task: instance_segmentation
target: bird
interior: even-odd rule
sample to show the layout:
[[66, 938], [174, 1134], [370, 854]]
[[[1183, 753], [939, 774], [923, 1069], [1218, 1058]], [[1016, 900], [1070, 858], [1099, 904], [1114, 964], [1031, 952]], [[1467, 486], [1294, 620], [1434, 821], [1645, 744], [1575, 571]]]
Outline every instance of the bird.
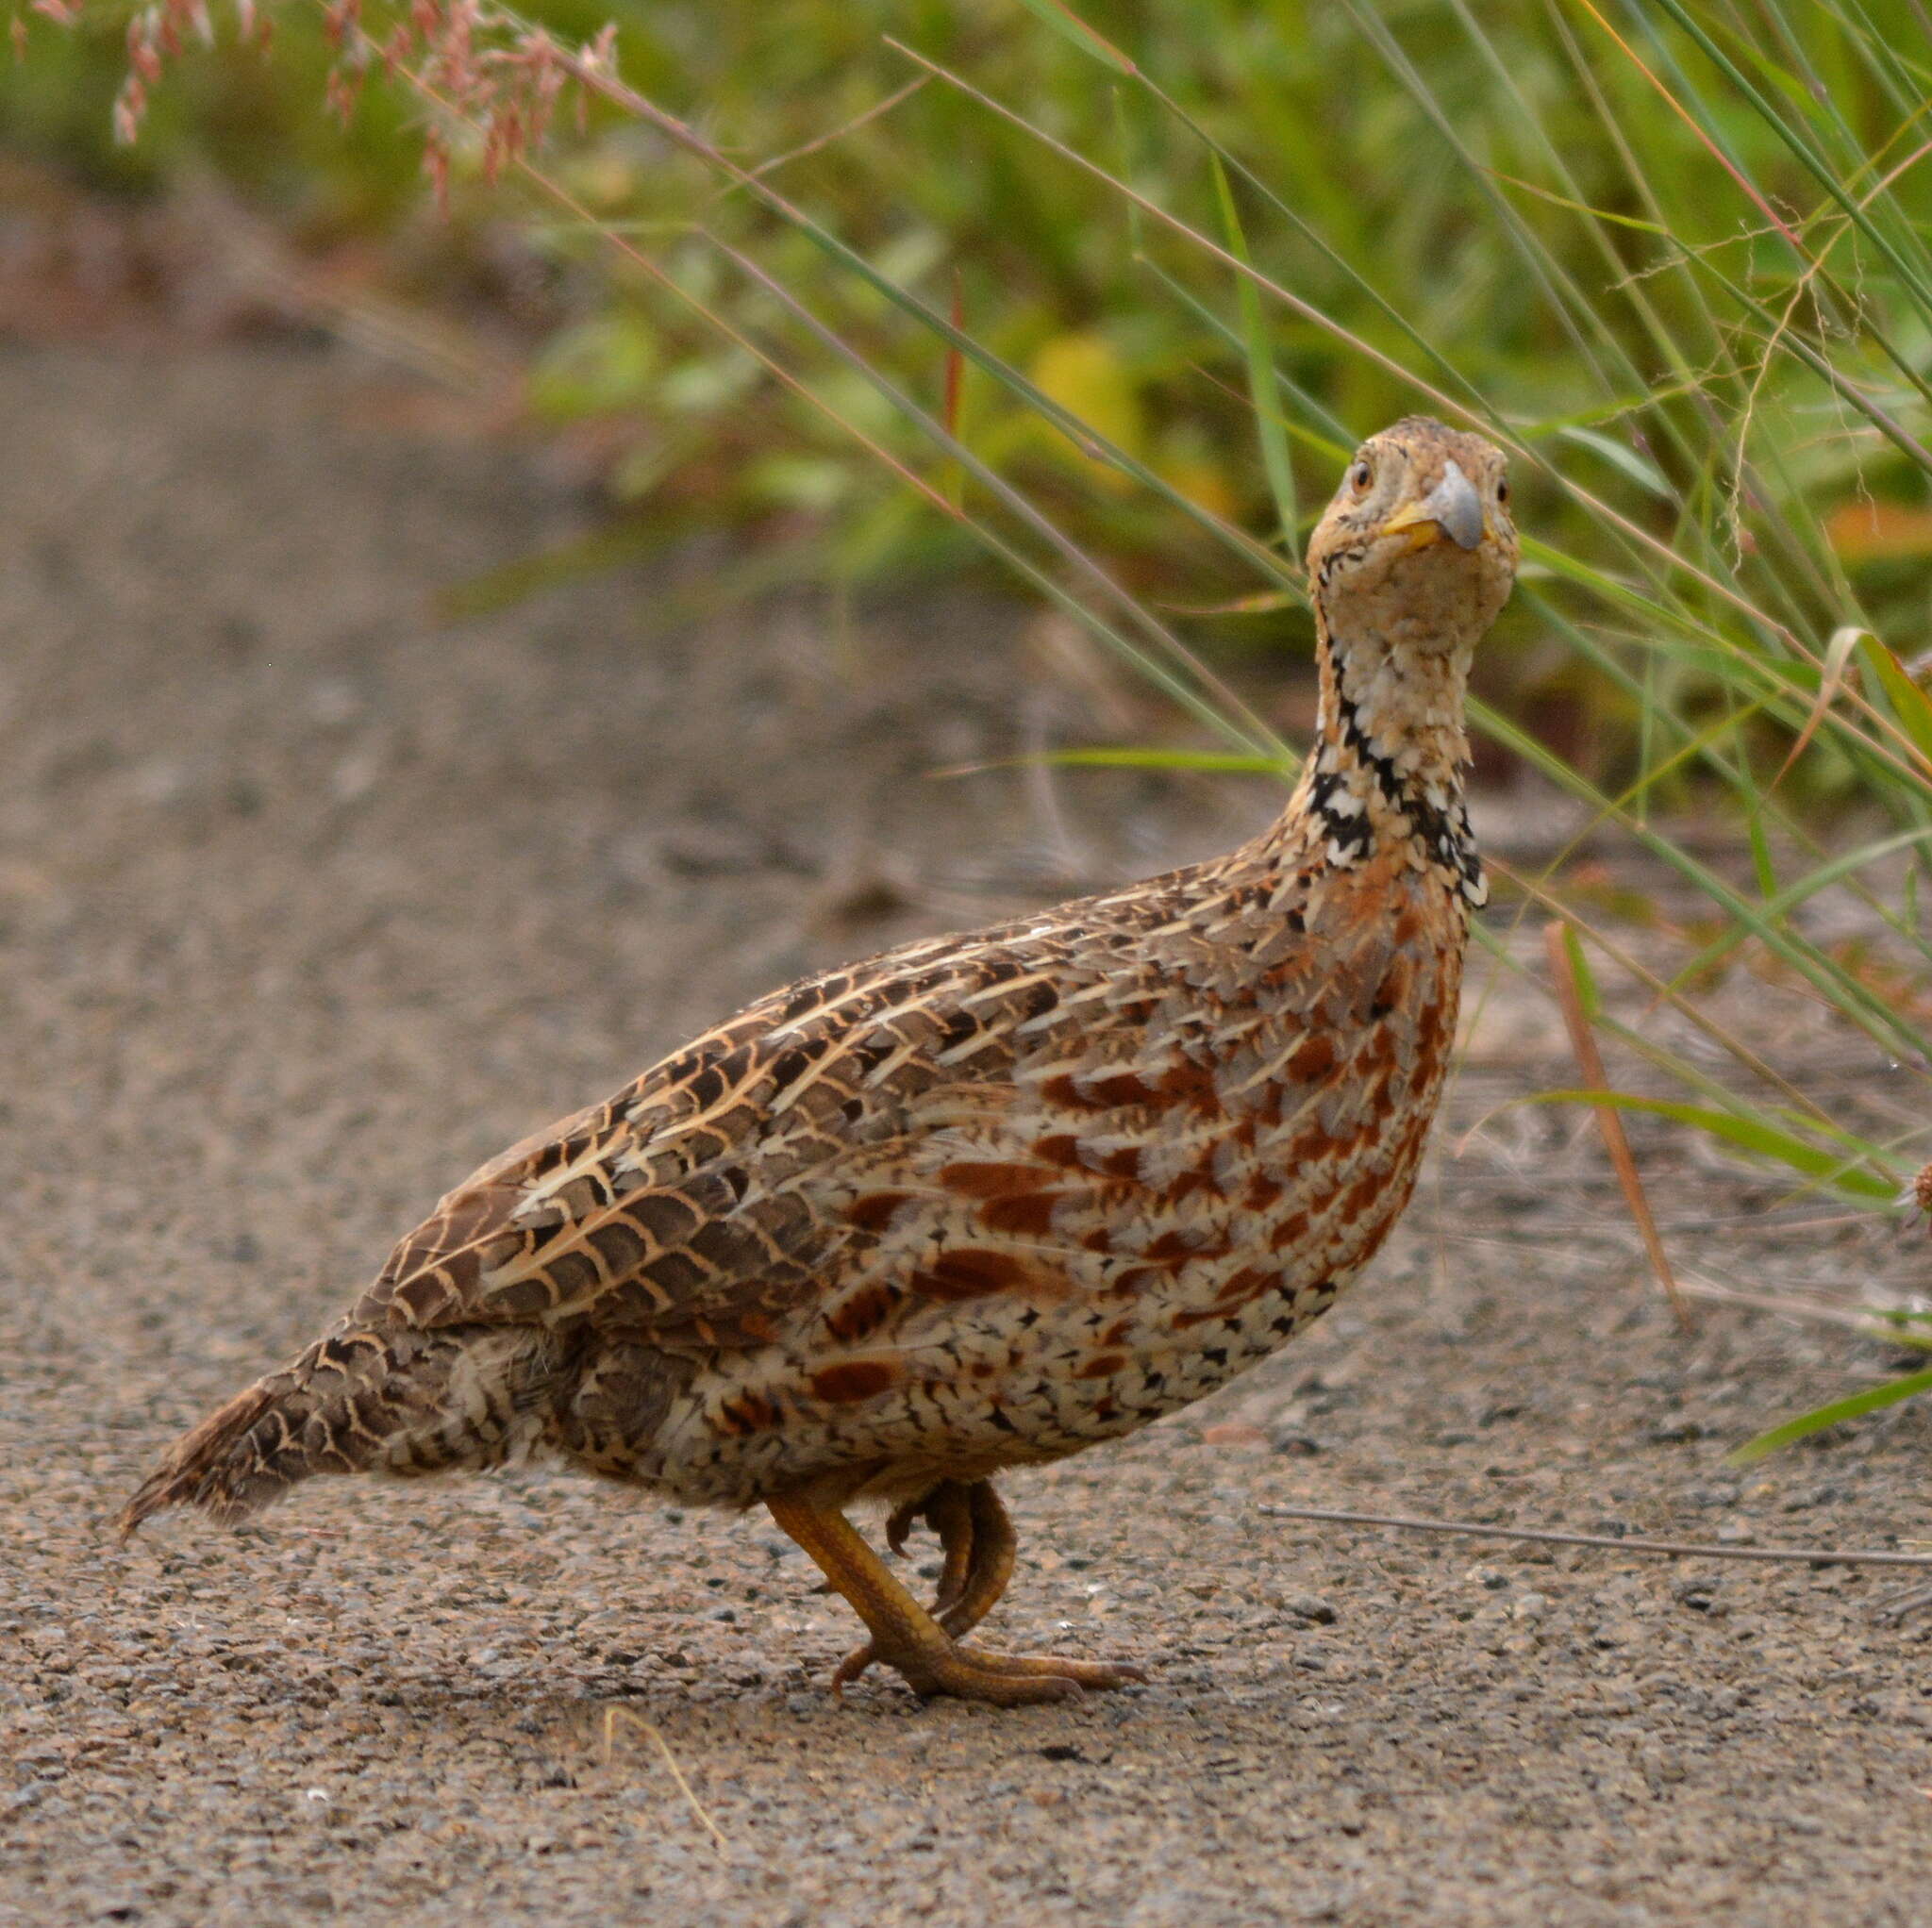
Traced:
[[[1504, 453], [1481, 436], [1410, 416], [1367, 440], [1353, 457], [1307, 551], [1320, 688], [1313, 740], [1280, 817], [1231, 854], [973, 932], [916, 941], [774, 991], [655, 1064], [616, 1094], [509, 1148], [447, 1194], [332, 1328], [186, 1434], [124, 1507], [121, 1532], [184, 1503], [233, 1523], [316, 1473], [417, 1475], [558, 1460], [679, 1504], [766, 1509], [857, 1613], [869, 1637], [833, 1674], [841, 1687], [878, 1661], [918, 1692], [1017, 1706], [1145, 1680], [1130, 1662], [1001, 1653], [968, 1640], [1013, 1573], [1017, 1538], [993, 1478], [1121, 1438], [1214, 1390], [1295, 1337], [1359, 1275], [1407, 1202], [1452, 1052], [1467, 930], [1487, 889], [1464, 799], [1466, 681], [1474, 647], [1508, 598], [1519, 555]], [[848, 1515], [879, 1506], [892, 1553], [924, 1524], [944, 1554], [933, 1603], [922, 1606]]]

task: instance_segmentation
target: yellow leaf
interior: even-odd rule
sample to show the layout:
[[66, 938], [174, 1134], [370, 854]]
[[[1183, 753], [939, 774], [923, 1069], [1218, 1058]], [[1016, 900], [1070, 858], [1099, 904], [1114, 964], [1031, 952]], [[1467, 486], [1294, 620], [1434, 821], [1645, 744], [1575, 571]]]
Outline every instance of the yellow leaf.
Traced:
[[1177, 455], [1168, 457], [1154, 464], [1155, 471], [1181, 495], [1199, 507], [1224, 521], [1233, 521], [1239, 507], [1233, 490], [1217, 464], [1198, 456]]
[[1840, 557], [1849, 562], [1912, 558], [1932, 556], [1932, 510], [1885, 501], [1860, 500], [1842, 504], [1826, 518], [1825, 528], [1829, 542]]
[[[1086, 330], [1056, 336], [1041, 346], [1028, 372], [1037, 388], [1124, 453], [1139, 458], [1145, 441], [1145, 423], [1134, 379], [1124, 360], [1105, 337]], [[1074, 444], [1095, 468], [1107, 486], [1123, 492], [1131, 487], [1131, 481], [1074, 439]]]

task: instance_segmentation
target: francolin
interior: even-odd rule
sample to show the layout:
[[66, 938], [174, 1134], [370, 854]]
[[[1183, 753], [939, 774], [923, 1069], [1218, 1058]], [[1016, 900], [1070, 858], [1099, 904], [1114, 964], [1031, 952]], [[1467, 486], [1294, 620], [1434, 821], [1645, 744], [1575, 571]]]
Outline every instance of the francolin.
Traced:
[[[1016, 1704], [1141, 1679], [1130, 1665], [996, 1653], [962, 1642], [1005, 1589], [1016, 1541], [991, 1476], [1124, 1436], [1222, 1386], [1323, 1313], [1369, 1261], [1408, 1199], [1453, 1044], [1469, 916], [1486, 889], [1463, 800], [1465, 678], [1474, 647], [1508, 596], [1518, 557], [1502, 454], [1483, 439], [1412, 417], [1363, 444], [1314, 533], [1307, 557], [1321, 673], [1316, 741], [1279, 821], [1230, 855], [974, 933], [920, 941], [774, 992], [654, 1066], [613, 1097], [508, 1150], [448, 1195], [336, 1326], [186, 1435], [125, 1508], [123, 1529], [183, 1502], [235, 1521], [312, 1473], [424, 1474], [548, 1457], [688, 1503], [765, 1506], [861, 1618], [871, 1637], [835, 1678], [886, 1661], [917, 1690]], [[933, 1607], [921, 1608], [845, 1516], [857, 1501], [883, 1502], [893, 1549], [919, 1520], [939, 1534], [945, 1559]]]

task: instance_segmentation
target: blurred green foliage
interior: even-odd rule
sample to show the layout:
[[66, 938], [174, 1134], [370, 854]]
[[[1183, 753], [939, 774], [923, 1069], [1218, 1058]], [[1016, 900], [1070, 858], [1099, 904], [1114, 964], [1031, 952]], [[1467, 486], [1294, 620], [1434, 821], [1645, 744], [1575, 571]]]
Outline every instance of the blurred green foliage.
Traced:
[[[1657, 772], [1653, 708], [1694, 728], [1733, 700], [1708, 657], [1742, 600], [1746, 646], [1812, 651], [1848, 622], [1903, 640], [1924, 627], [1932, 527], [1922, 464], [1872, 429], [1779, 337], [1805, 337], [1900, 418], [1923, 416], [1932, 309], [1869, 235], [1850, 229], [1807, 149], [1913, 261], [1926, 259], [1924, 168], [1910, 165], [1932, 69], [1914, 0], [1818, 6], [1502, 4], [1502, 0], [1095, 0], [1081, 16], [1164, 90], [1164, 100], [1060, 30], [1053, 0], [959, 6], [930, 0], [792, 0], [761, 8], [546, 0], [530, 16], [576, 40], [614, 18], [625, 79], [746, 168], [794, 156], [763, 176], [899, 286], [959, 321], [993, 358], [1096, 429], [1159, 490], [1083, 452], [1000, 370], [965, 369], [956, 426], [966, 444], [1127, 581], [1192, 606], [1252, 595], [1255, 559], [1174, 509], [1177, 496], [1267, 540], [1320, 501], [1350, 440], [1418, 403], [1403, 370], [1508, 428], [1723, 590], [1669, 583], [1640, 557], [1640, 597], [1664, 598], [1674, 650], [1624, 649], [1657, 610], [1590, 609], [1595, 651], [1568, 648], [1525, 612], [1490, 656], [1488, 688], [1565, 732], [1568, 756], [1679, 791], [1698, 759]], [[458, 184], [458, 236], [516, 221], [545, 258], [551, 328], [530, 346], [529, 405], [553, 424], [593, 429], [615, 496], [672, 529], [695, 519], [800, 532], [798, 568], [848, 582], [967, 564], [975, 533], [924, 507], [854, 441], [855, 429], [921, 464], [927, 453], [861, 372], [828, 359], [716, 245], [739, 247], [901, 391], [936, 409], [947, 387], [945, 344], [780, 214], [638, 123], [601, 105], [542, 163], [592, 220], [573, 222], [529, 188]], [[72, 33], [31, 19], [29, 58], [0, 80], [5, 140], [92, 179], [146, 191], [209, 169], [313, 242], [422, 226], [421, 109], [405, 86], [372, 84], [345, 134], [320, 105], [331, 52], [313, 8], [278, 9], [275, 51], [190, 49], [159, 87], [140, 145], [116, 149], [108, 129], [125, 57], [109, 14]], [[1531, 468], [1519, 477], [1525, 524], [1604, 580], [1629, 574], [1628, 544], [1591, 503]], [[624, 260], [612, 231], [800, 372], [824, 406], [810, 407]], [[1047, 141], [1111, 174], [1200, 236], [1241, 249], [1305, 307], [1239, 304], [1227, 268]], [[1303, 629], [1291, 592], [1252, 614], [1189, 628], [1220, 649]], [[939, 79], [874, 112], [923, 74], [888, 33], [1014, 108], [1022, 126]], [[1804, 780], [1851, 781], [1842, 742], [1816, 738]], [[1283, 415], [1272, 496], [1256, 405]], [[1256, 326], [1273, 386], [1256, 390]]]

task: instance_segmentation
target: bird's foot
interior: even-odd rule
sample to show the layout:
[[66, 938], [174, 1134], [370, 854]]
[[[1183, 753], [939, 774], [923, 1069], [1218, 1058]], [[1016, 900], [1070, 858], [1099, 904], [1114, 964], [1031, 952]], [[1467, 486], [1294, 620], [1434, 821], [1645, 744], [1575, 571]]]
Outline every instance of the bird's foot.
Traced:
[[961, 1598], [972, 1573], [979, 1510], [974, 1488], [946, 1480], [916, 1499], [901, 1504], [889, 1517], [885, 1529], [888, 1545], [894, 1555], [905, 1555], [907, 1539], [914, 1524], [925, 1522], [940, 1539], [945, 1560], [931, 1612], [940, 1617]]
[[[869, 1627], [873, 1638], [846, 1657], [834, 1675], [834, 1687], [842, 1687], [876, 1660], [894, 1668], [922, 1697], [945, 1694], [1004, 1706], [1058, 1700], [1141, 1682], [1145, 1676], [1133, 1666], [1046, 1656], [1007, 1655], [961, 1646], [958, 1638], [997, 1600], [1013, 1568], [1013, 1536], [1009, 1523], [989, 1482], [951, 1488], [934, 1521], [948, 1553], [940, 1620], [920, 1607], [841, 1512], [798, 1496], [774, 1496], [765, 1501], [775, 1521], [809, 1554]], [[893, 1519], [901, 1533], [924, 1509], [902, 1508]]]
[[[945, 1482], [895, 1508], [886, 1523], [887, 1543], [894, 1554], [902, 1555], [911, 1528], [924, 1521], [940, 1537], [944, 1555], [943, 1569], [929, 1613], [945, 1633], [958, 1639], [972, 1630], [999, 1599], [1012, 1571], [1016, 1544], [1010, 1521], [990, 1482]], [[874, 1643], [869, 1641], [844, 1657], [833, 1678], [838, 1689], [859, 1677], [879, 1655]]]
[[944, 1695], [1008, 1706], [1076, 1698], [1084, 1690], [1108, 1690], [1144, 1682], [1146, 1675], [1133, 1665], [1054, 1656], [1008, 1654], [962, 1646], [942, 1634], [939, 1640], [921, 1640], [903, 1651], [876, 1651], [876, 1641], [848, 1656], [833, 1678], [835, 1688], [841, 1687], [874, 1659], [893, 1667], [922, 1699]]

